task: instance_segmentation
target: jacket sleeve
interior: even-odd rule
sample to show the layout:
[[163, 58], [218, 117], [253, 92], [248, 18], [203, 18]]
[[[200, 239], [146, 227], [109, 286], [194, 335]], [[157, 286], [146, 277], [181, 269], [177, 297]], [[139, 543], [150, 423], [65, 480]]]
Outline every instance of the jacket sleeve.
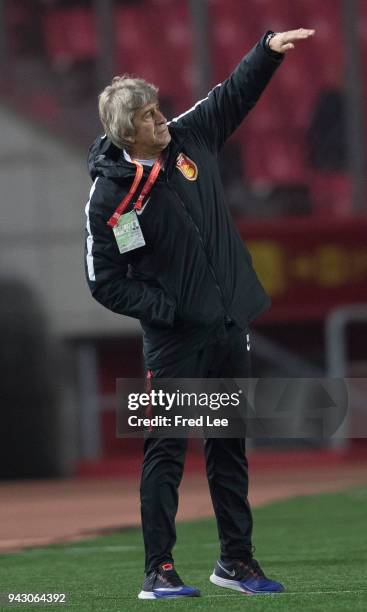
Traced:
[[144, 282], [128, 278], [128, 262], [126, 256], [119, 253], [112, 229], [107, 226], [105, 216], [98, 208], [93, 197], [97, 180], [91, 190], [91, 197], [86, 206], [87, 223], [86, 227], [85, 260], [86, 277], [92, 296], [101, 304], [113, 312], [142, 320], [147, 324], [166, 327], [172, 327], [174, 323], [176, 307], [174, 301], [169, 297], [158, 287], [153, 287]]
[[268, 31], [252, 50], [246, 55], [228, 78], [213, 89], [204, 100], [200, 101], [183, 115], [173, 119], [172, 123], [188, 128], [196, 134], [212, 152], [217, 153], [229, 137], [240, 124], [259, 99], [274, 73], [284, 59], [283, 55], [266, 49], [265, 40], [269, 32]]

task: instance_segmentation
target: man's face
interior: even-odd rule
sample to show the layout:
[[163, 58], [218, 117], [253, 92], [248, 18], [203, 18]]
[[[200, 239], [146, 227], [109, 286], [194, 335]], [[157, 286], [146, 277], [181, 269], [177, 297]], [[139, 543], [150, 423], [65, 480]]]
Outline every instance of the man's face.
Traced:
[[131, 151], [136, 158], [147, 159], [157, 155], [167, 147], [171, 140], [171, 136], [167, 127], [167, 120], [161, 112], [159, 108], [159, 101], [152, 101], [136, 111], [133, 121], [136, 131], [134, 137], [132, 137]]

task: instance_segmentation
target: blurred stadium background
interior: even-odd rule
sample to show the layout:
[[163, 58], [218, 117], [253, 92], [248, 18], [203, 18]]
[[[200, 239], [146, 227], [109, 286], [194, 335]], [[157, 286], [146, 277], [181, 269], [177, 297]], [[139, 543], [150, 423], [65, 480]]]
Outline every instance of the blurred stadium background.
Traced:
[[[0, 455], [0, 479], [137, 475], [141, 451], [140, 442], [115, 438], [115, 380], [119, 377], [139, 377], [142, 373], [140, 326], [134, 320], [114, 315], [93, 302], [86, 285], [83, 266], [84, 208], [90, 187], [86, 166], [87, 149], [100, 130], [97, 113], [97, 95], [113, 75], [129, 72], [159, 85], [163, 109], [169, 118], [185, 110], [230, 72], [244, 53], [252, 47], [266, 30], [284, 31], [302, 26], [316, 28], [316, 38], [291, 52], [253, 113], [227, 144], [220, 160], [229, 205], [254, 258], [255, 266], [273, 300], [273, 307], [254, 327], [253, 350], [256, 376], [346, 376], [364, 378], [367, 374], [367, 210], [366, 175], [367, 1], [351, 0], [0, 0], [0, 170], [2, 187], [0, 345], [2, 416]], [[265, 466], [309, 463], [317, 467], [325, 456], [361, 462], [367, 454], [364, 438], [333, 440], [251, 440], [250, 455]], [[192, 443], [188, 462], [193, 472], [201, 467], [200, 449]], [[367, 405], [357, 413], [362, 424], [366, 422]]]

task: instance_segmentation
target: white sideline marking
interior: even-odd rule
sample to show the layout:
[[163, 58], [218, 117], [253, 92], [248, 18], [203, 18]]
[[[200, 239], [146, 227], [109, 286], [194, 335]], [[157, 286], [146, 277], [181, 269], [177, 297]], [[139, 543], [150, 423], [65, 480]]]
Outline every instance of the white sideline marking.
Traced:
[[56, 554], [65, 553], [69, 554], [72, 553], [83, 553], [112, 552], [120, 552], [136, 550], [143, 550], [143, 545], [139, 546], [135, 545], [120, 545], [114, 546], [101, 546], [79, 547], [74, 547], [46, 548], [42, 548], [26, 549], [22, 551], [16, 551], [4, 554], [12, 554], [21, 556], [28, 555], [38, 555], [54, 553]]
[[[39, 548], [17, 551], [13, 554], [40, 554], [57, 552], [58, 553], [62, 552], [67, 553], [84, 553], [107, 552], [120, 552], [136, 550], [143, 550], [143, 544], [141, 545], [116, 545], [94, 546], [84, 546], [86, 547], [78, 546], [65, 546], [65, 548], [55, 548], [51, 549], [47, 548]], [[219, 547], [219, 543], [204, 543], [200, 546], [210, 548]], [[191, 545], [180, 544], [179, 548], [191, 548]]]
[[76, 547], [64, 548], [63, 552], [71, 553], [100, 552], [116, 552], [138, 550], [143, 549], [143, 546], [133, 545], [115, 545], [117, 546], [109, 545], [104, 546], [100, 546], [80, 547]]
[[[266, 599], [269, 597], [284, 597], [285, 595], [296, 596], [323, 595], [334, 594], [338, 595], [343, 594], [358, 594], [366, 592], [366, 590], [359, 590], [351, 591], [353, 590], [339, 591], [334, 590], [330, 591], [323, 591], [301, 592], [286, 592], [269, 594], [247, 595], [244, 592], [243, 597], [251, 600], [253, 597], [261, 599]], [[217, 598], [234, 598], [243, 595], [237, 591], [237, 593], [233, 592], [232, 593], [214, 594], [202, 594], [201, 597], [202, 599]], [[130, 600], [135, 598], [130, 595], [124, 595], [119, 595], [119, 600]], [[104, 595], [103, 593], [99, 593], [100, 597]]]

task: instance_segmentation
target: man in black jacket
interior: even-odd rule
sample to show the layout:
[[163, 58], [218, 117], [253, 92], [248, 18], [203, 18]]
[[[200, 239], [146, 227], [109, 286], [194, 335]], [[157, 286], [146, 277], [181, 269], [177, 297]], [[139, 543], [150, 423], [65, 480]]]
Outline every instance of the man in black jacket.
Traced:
[[[148, 376], [160, 378], [250, 378], [250, 344], [248, 324], [268, 307], [269, 300], [254, 271], [250, 255], [237, 232], [226, 205], [217, 162], [217, 155], [224, 143], [256, 103], [286, 53], [298, 41], [313, 35], [313, 30], [301, 29], [283, 33], [268, 32], [244, 58], [226, 81], [216, 87], [190, 110], [168, 124], [159, 107], [157, 89], [140, 79], [119, 76], [100, 94], [99, 109], [106, 135], [96, 140], [90, 151], [89, 166], [93, 184], [87, 205], [86, 272], [92, 296], [113, 312], [138, 318], [143, 328], [144, 356]], [[267, 578], [252, 555], [252, 516], [247, 498], [248, 476], [244, 439], [207, 438], [204, 445], [208, 480], [218, 527], [221, 553], [210, 579], [216, 585], [252, 594], [283, 591], [283, 585]], [[145, 552], [145, 581], [138, 598], [149, 599], [200, 595], [198, 590], [184, 585], [174, 568], [172, 552], [176, 537], [175, 520], [178, 504], [178, 489], [183, 471], [186, 440], [146, 437], [144, 445], [144, 459], [141, 483], [141, 507]]]

